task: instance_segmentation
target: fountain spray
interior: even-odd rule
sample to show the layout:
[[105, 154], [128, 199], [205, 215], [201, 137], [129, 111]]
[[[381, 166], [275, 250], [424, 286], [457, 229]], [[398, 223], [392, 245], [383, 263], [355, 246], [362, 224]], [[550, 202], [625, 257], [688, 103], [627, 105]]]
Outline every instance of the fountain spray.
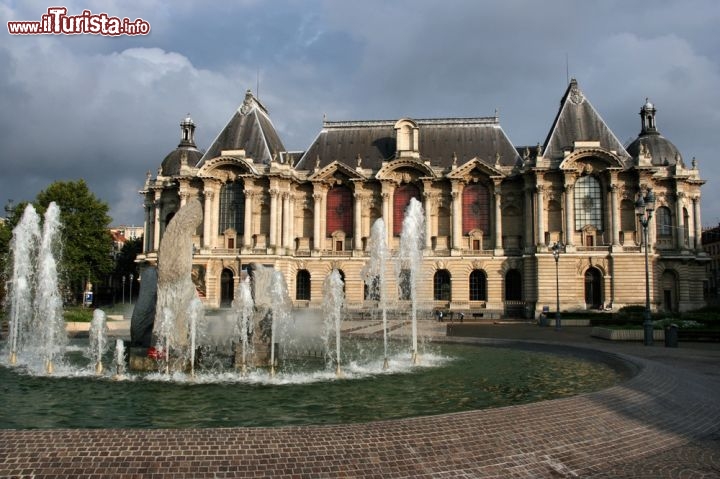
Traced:
[[116, 340], [115, 357], [115, 362], [116, 372], [113, 379], [118, 380], [123, 379], [125, 374], [125, 353], [124, 342], [121, 338]]
[[32, 318], [33, 291], [35, 276], [35, 262], [40, 235], [39, 222], [39, 217], [32, 205], [28, 204], [18, 225], [14, 228], [10, 248], [13, 258], [13, 268], [9, 291], [10, 305], [10, 314], [9, 333], [11, 348], [9, 361], [11, 365], [17, 364], [17, 355], [21, 340], [22, 331], [30, 327], [26, 322]]
[[100, 309], [96, 309], [93, 313], [93, 317], [90, 325], [89, 334], [90, 343], [89, 348], [90, 358], [94, 361], [96, 374], [101, 375], [104, 369], [102, 361], [102, 357], [107, 349], [107, 334], [108, 330], [106, 320], [106, 315], [104, 311]]
[[247, 375], [247, 356], [249, 348], [249, 337], [252, 333], [253, 326], [252, 321], [254, 309], [254, 303], [252, 295], [249, 275], [245, 280], [239, 282], [232, 305], [236, 316], [236, 332], [239, 336], [241, 341], [241, 370], [243, 375]]
[[65, 350], [67, 338], [62, 309], [62, 301], [59, 290], [56, 255], [59, 255], [60, 243], [59, 233], [60, 229], [59, 215], [60, 211], [55, 202], [51, 202], [44, 216], [43, 234], [38, 256], [36, 298], [37, 308], [34, 323], [40, 328], [42, 341], [41, 347], [45, 357], [46, 372], [52, 375], [54, 368], [54, 359]]
[[198, 322], [204, 318], [204, 307], [201, 300], [195, 296], [190, 303], [188, 312], [189, 322], [190, 345], [189, 352], [189, 360], [191, 377], [195, 377], [195, 356], [197, 340], [197, 334]]
[[329, 332], [334, 326], [335, 334], [335, 347], [336, 377], [342, 377], [342, 373], [340, 365], [341, 357], [341, 342], [340, 338], [341, 332], [341, 311], [344, 301], [344, 285], [339, 272], [337, 269], [333, 269], [325, 280], [323, 290], [323, 304], [325, 328], [327, 332], [325, 335], [329, 343]]
[[419, 363], [417, 340], [417, 283], [420, 270], [425, 221], [423, 208], [417, 199], [412, 198], [408, 207], [404, 220], [401, 234], [398, 270], [398, 281], [401, 282], [402, 271], [407, 270], [409, 274], [409, 284], [411, 307], [412, 337], [412, 360], [414, 365]]
[[383, 218], [378, 218], [372, 225], [368, 249], [370, 252], [370, 259], [363, 271], [363, 277], [370, 293], [379, 300], [378, 301], [382, 316], [384, 356], [383, 369], [388, 369], [388, 338], [387, 315], [386, 286], [385, 270], [388, 257], [387, 238], [385, 224]]

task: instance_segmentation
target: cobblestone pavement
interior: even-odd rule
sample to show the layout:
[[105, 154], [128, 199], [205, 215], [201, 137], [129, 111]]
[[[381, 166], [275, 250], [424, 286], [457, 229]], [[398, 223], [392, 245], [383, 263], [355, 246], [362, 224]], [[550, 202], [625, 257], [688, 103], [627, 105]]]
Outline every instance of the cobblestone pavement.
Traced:
[[[637, 366], [638, 374], [621, 384], [595, 393], [524, 405], [427, 417], [349, 425], [302, 427], [156, 430], [0, 430], [0, 477], [66, 477], [71, 478], [118, 477], [197, 478], [243, 477], [332, 478], [340, 477], [539, 478], [720, 478], [720, 345], [685, 345], [671, 349], [656, 345], [648, 348], [636, 343], [618, 344], [589, 338], [589, 328], [566, 328], [560, 331], [524, 324], [480, 324], [465, 333], [480, 337], [443, 338], [446, 324], [425, 322], [421, 328], [443, 340], [484, 344], [498, 341], [517, 340], [570, 345], [606, 352], [629, 360]], [[350, 327], [356, 334], [378, 334], [372, 323]]]

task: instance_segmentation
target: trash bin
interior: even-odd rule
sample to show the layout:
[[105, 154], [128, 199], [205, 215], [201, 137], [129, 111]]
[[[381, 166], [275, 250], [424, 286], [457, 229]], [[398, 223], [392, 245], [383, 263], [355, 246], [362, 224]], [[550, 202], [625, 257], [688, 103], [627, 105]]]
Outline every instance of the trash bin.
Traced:
[[548, 326], [549, 322], [548, 318], [549, 310], [549, 306], [543, 306], [541, 314], [539, 316], [539, 326], [544, 327]]
[[672, 324], [665, 328], [664, 332], [665, 336], [664, 340], [665, 344], [665, 347], [678, 347], [678, 325]]

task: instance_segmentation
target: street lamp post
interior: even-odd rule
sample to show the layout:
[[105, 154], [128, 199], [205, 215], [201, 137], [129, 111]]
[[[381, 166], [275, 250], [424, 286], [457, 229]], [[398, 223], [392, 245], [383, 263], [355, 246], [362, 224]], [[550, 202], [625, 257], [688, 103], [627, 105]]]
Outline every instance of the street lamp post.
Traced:
[[122, 277], [122, 304], [125, 304], [125, 287], [126, 277], [124, 274]]
[[131, 273], [129, 276], [129, 281], [130, 279], [129, 286], [129, 301], [130, 305], [132, 305], [132, 301], [133, 283], [134, 275]]
[[648, 259], [649, 238], [648, 229], [653, 214], [655, 203], [655, 197], [652, 189], [649, 188], [644, 198], [641, 194], [635, 204], [635, 211], [639, 221], [643, 229], [643, 236], [645, 247], [645, 306], [643, 327], [644, 333], [644, 345], [649, 346], [653, 344], [653, 322], [651, 318], [650, 301], [649, 257]]
[[556, 271], [556, 303], [555, 326], [555, 330], [558, 331], [561, 329], [560, 298], [559, 293], [559, 268], [558, 268], [561, 249], [565, 246], [559, 242], [555, 242], [551, 249], [555, 261]]

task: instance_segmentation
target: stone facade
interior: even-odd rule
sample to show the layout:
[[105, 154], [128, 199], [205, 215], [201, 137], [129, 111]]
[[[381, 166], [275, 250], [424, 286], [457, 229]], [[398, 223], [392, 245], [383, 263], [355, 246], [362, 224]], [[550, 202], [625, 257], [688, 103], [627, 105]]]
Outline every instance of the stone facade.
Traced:
[[[512, 145], [496, 117], [326, 122], [306, 152], [286, 151], [262, 103], [250, 93], [204, 155], [194, 144], [194, 124], [188, 116], [181, 124], [181, 144], [165, 158], [156, 176], [149, 173], [141, 193], [145, 200], [145, 245], [139, 260], [155, 264], [161, 236], [175, 212], [192, 197], [201, 200], [205, 219], [194, 235], [193, 279], [207, 307], [228, 306], [238, 281], [250, 262], [270, 266], [284, 273], [295, 307], [320, 306], [324, 279], [336, 267], [345, 280], [347, 307], [361, 309], [368, 298], [361, 272], [369, 257], [367, 245], [373, 222], [382, 216], [387, 227], [387, 242], [391, 250], [397, 250], [403, 213], [412, 197], [422, 202], [426, 219], [421, 281], [418, 288], [423, 307], [530, 316], [547, 304], [553, 311], [556, 299], [555, 260], [550, 247], [557, 242], [563, 245], [557, 264], [561, 310], [582, 310], [645, 303], [645, 254], [642, 244], [643, 230], [635, 213], [635, 201], [652, 190], [657, 201], [648, 227], [650, 295], [653, 309], [687, 310], [702, 306], [707, 256], [701, 247], [701, 180], [695, 159], [688, 168], [676, 148], [656, 130], [654, 105], [646, 101], [641, 110], [641, 133], [628, 147], [621, 145], [573, 80], [564, 94], [556, 118], [544, 144], [527, 147]], [[406, 304], [394, 274], [388, 274], [387, 293], [398, 310]]]

